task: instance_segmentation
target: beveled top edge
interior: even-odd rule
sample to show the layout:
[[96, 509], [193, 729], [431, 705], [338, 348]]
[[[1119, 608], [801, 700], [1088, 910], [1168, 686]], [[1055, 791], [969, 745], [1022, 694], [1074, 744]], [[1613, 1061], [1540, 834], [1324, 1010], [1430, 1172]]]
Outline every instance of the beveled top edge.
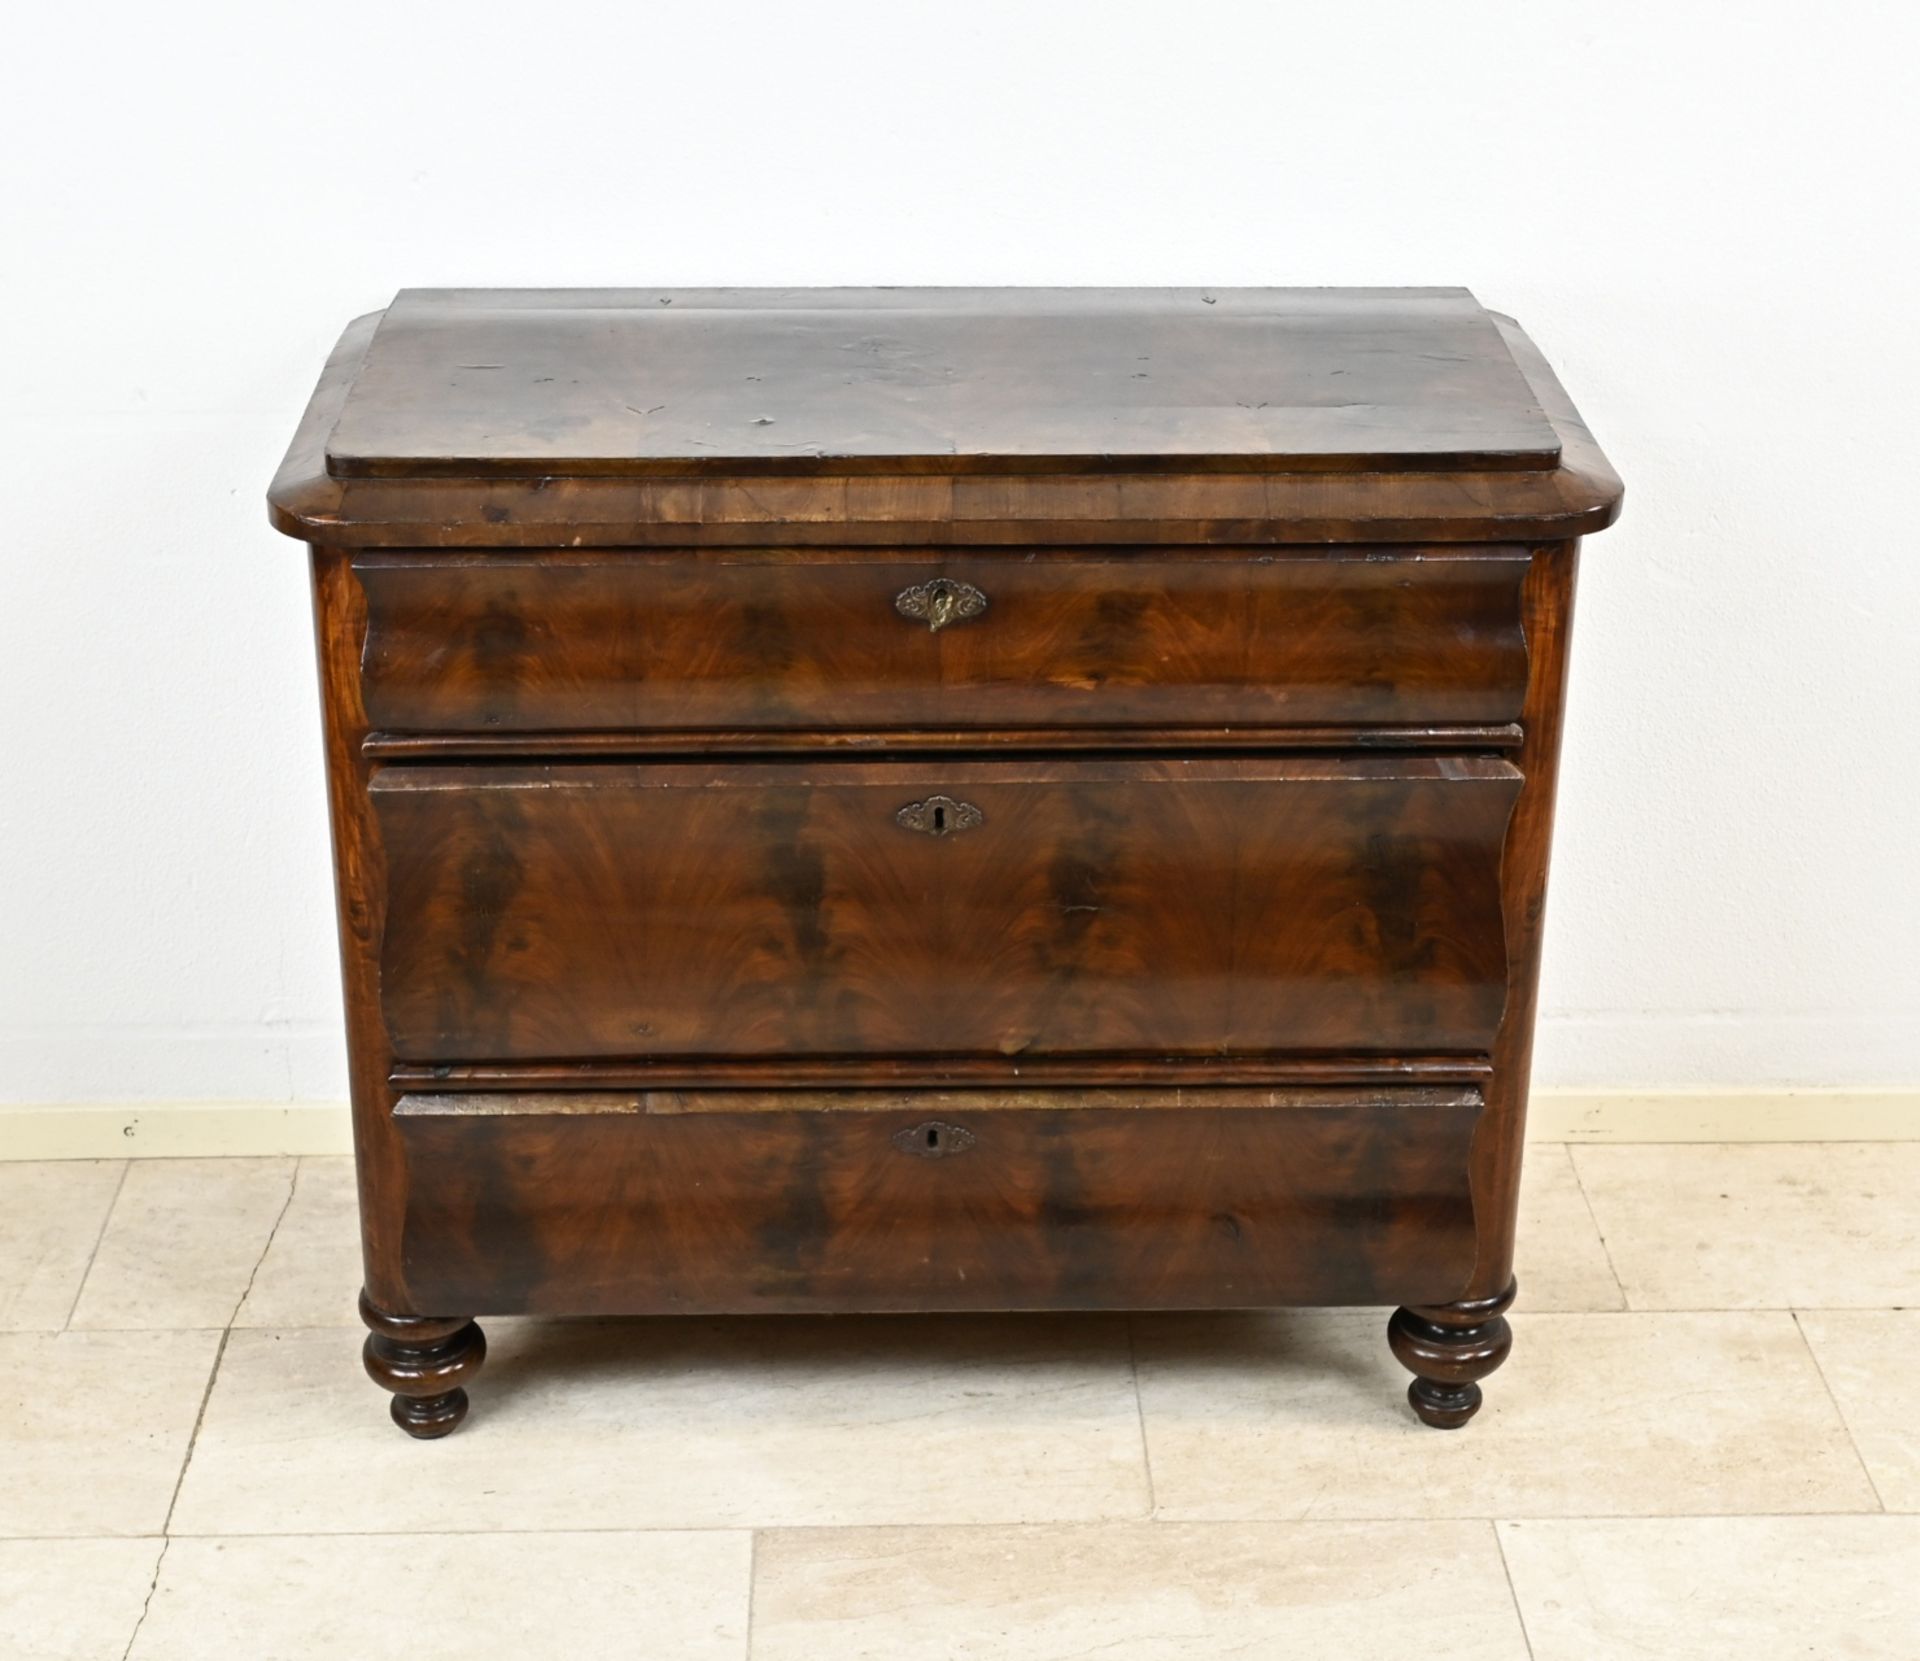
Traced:
[[350, 322], [331, 354], [268, 493], [270, 522], [290, 537], [317, 547], [443, 549], [787, 547], [1314, 546], [1345, 544], [1542, 542], [1574, 539], [1603, 530], [1618, 518], [1622, 484], [1536, 345], [1509, 316], [1488, 312], [1562, 444], [1561, 463], [1551, 471], [1395, 475], [1113, 476], [1103, 479], [983, 477], [911, 480], [798, 478], [739, 487], [713, 481], [650, 479], [508, 480], [344, 480], [328, 475], [325, 440], [384, 313], [373, 311]]
[[396, 292], [393, 306], [424, 301], [496, 309], [564, 310], [625, 309], [649, 303], [731, 310], [799, 309], [912, 311], [964, 309], [981, 312], [1000, 310], [1080, 312], [1088, 310], [1138, 311], [1197, 301], [1234, 308], [1271, 306], [1276, 300], [1310, 300], [1323, 305], [1346, 303], [1363, 310], [1423, 301], [1480, 308], [1470, 289], [1462, 285], [1386, 286], [1334, 285], [1203, 286], [1183, 285], [1076, 286], [1072, 285], [893, 285], [735, 286], [693, 287], [404, 287]]
[[1345, 472], [1550, 470], [1559, 460], [1559, 441], [1485, 311], [1466, 289], [920, 289], [404, 290], [385, 313], [326, 444], [328, 472], [339, 478], [822, 477], [1193, 472]]

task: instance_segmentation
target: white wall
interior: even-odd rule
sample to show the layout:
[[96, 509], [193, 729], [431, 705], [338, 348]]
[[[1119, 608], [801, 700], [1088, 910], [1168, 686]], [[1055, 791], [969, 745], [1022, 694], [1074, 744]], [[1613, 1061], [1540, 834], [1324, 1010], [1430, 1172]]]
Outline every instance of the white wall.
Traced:
[[300, 550], [266, 528], [261, 494], [338, 326], [412, 283], [1464, 283], [1534, 332], [1629, 482], [1626, 519], [1587, 548], [1552, 912], [1540, 1078], [1556, 1085], [1920, 1082], [1920, 658], [1914, 64], [1920, 33], [1912, 5], [1755, 2], [1239, 5], [609, 5], [181, 4], [28, 9], [9, 26], [1, 137], [6, 337], [0, 344], [0, 731], [0, 1100], [333, 1099], [344, 1094], [307, 594]]

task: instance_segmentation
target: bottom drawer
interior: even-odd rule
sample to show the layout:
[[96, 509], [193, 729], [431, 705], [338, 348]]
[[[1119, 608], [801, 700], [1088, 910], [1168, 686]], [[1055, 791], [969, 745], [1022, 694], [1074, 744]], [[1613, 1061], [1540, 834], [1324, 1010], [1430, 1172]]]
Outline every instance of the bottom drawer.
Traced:
[[1377, 1088], [1143, 1090], [560, 1093], [404, 1096], [395, 1111], [409, 1169], [401, 1264], [413, 1308], [451, 1313], [609, 1314], [1255, 1307], [1321, 1303], [1441, 1303], [1460, 1295], [1474, 1269], [1475, 1231], [1467, 1163], [1482, 1100], [1474, 1088]]

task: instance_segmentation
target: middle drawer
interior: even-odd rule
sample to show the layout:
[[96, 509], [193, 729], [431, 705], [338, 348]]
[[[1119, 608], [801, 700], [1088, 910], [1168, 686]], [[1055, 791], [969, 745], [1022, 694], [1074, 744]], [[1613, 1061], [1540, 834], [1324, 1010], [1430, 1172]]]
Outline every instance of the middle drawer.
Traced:
[[354, 566], [368, 600], [362, 686], [371, 727], [402, 734], [996, 731], [1486, 725], [1518, 720], [1527, 673], [1520, 593], [1530, 560], [1524, 548], [1362, 550], [864, 551], [361, 553]]
[[1503, 1013], [1507, 964], [1498, 870], [1520, 773], [1485, 756], [1187, 759], [386, 766], [370, 784], [389, 874], [381, 995], [397, 1058], [416, 1063], [629, 1057], [1391, 1054], [1481, 1053]]

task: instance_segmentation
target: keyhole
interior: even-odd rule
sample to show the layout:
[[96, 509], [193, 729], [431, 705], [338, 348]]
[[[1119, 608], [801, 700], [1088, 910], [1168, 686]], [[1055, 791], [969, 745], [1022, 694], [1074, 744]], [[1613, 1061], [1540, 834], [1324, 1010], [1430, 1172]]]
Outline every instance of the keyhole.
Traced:
[[937, 834], [946, 830], [946, 811], [944, 806], [936, 805], [933, 811], [933, 828]]
[[975, 1145], [975, 1137], [965, 1127], [938, 1121], [902, 1127], [893, 1133], [891, 1142], [899, 1151], [919, 1157], [943, 1160], [965, 1152]]

